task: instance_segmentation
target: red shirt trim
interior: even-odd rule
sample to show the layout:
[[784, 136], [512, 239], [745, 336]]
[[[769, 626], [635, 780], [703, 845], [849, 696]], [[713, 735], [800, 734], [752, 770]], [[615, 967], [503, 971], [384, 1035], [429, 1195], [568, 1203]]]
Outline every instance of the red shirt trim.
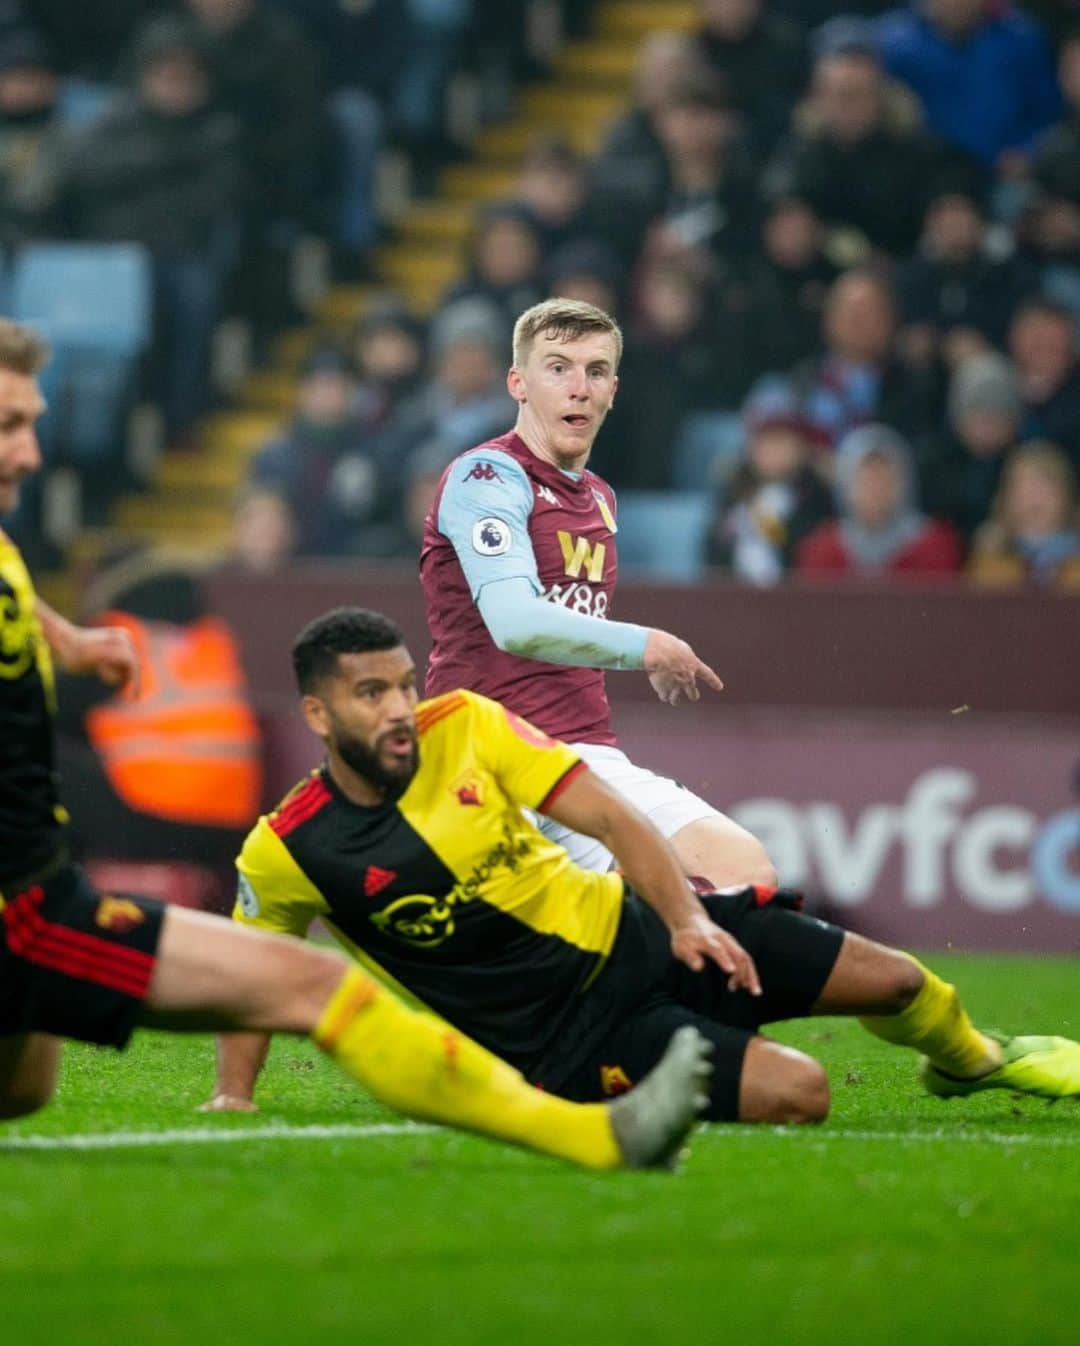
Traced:
[[584, 760], [579, 760], [572, 765], [554, 784], [537, 808], [539, 812], [546, 812], [549, 805], [566, 789], [568, 785], [588, 768], [588, 764]]

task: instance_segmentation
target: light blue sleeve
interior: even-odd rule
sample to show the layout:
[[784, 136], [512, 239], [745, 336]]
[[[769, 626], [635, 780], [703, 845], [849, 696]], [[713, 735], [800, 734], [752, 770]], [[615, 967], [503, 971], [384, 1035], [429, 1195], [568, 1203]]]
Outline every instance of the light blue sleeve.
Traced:
[[495, 644], [504, 651], [546, 662], [609, 669], [641, 669], [649, 629], [578, 613], [545, 600], [528, 529], [534, 498], [532, 485], [523, 468], [510, 456], [497, 449], [478, 449], [457, 460], [444, 488], [438, 514], [438, 530], [452, 542], [475, 601]]
[[629, 623], [612, 621], [569, 610], [532, 592], [523, 578], [502, 581], [485, 586], [476, 603], [496, 646], [509, 653], [546, 662], [605, 669], [641, 669], [650, 629]]
[[475, 601], [485, 585], [498, 580], [521, 579], [528, 582], [534, 595], [542, 592], [528, 527], [534, 501], [533, 489], [523, 468], [509, 455], [497, 449], [477, 449], [455, 461], [442, 493], [437, 519], [438, 529], [453, 545]]

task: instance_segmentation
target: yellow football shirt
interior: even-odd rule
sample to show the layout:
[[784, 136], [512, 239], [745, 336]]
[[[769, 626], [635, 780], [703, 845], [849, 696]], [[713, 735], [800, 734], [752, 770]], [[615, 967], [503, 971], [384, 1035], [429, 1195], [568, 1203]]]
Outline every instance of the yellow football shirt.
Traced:
[[16, 544], [0, 530], [0, 742], [4, 747], [0, 772], [0, 907], [6, 891], [9, 897], [34, 876], [51, 866], [63, 849], [63, 825], [67, 818], [59, 802], [53, 743], [54, 679], [50, 652], [35, 612], [35, 593], [31, 579]]
[[537, 1060], [610, 951], [620, 922], [624, 888], [618, 874], [583, 872], [523, 814], [523, 808], [542, 809], [584, 766], [575, 753], [487, 698], [459, 690], [418, 706], [419, 767], [410, 785], [398, 800], [368, 809], [350, 802], [338, 791], [325, 768], [315, 772], [252, 830], [237, 862], [241, 877], [234, 919], [270, 930], [302, 935], [315, 917], [322, 917], [341, 942], [371, 970], [522, 1068]]

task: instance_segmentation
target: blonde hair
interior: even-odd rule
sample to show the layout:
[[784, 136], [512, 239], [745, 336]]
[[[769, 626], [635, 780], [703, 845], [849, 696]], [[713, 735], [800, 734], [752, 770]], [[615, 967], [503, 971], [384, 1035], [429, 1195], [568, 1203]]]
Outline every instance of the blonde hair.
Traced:
[[1069, 528], [1080, 525], [1080, 505], [1077, 498], [1077, 482], [1069, 460], [1061, 449], [1049, 441], [1036, 440], [1019, 445], [1010, 455], [1004, 467], [1001, 481], [993, 504], [992, 519], [1005, 536], [1011, 536], [1010, 499], [1016, 477], [1021, 469], [1029, 467], [1038, 471], [1059, 489], [1063, 505], [1062, 527]]
[[608, 333], [613, 337], [615, 345], [615, 368], [620, 363], [623, 347], [622, 331], [616, 321], [602, 309], [584, 301], [555, 298], [534, 305], [519, 316], [513, 329], [513, 362], [519, 369], [527, 359], [533, 342], [539, 336], [566, 341], [575, 341], [593, 333]]
[[22, 375], [32, 377], [37, 375], [50, 358], [50, 349], [44, 338], [34, 329], [0, 317], [0, 368]]

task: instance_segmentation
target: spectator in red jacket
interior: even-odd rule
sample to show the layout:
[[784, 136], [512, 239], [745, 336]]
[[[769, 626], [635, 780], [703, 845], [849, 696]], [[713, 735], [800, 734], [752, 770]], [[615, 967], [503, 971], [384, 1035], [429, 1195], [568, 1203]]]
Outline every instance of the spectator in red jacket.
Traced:
[[796, 568], [803, 573], [885, 576], [958, 572], [963, 558], [959, 537], [950, 524], [928, 518], [915, 508], [911, 449], [905, 440], [887, 425], [871, 424], [853, 431], [841, 442], [836, 457], [836, 498], [839, 517], [818, 527], [798, 548]]

